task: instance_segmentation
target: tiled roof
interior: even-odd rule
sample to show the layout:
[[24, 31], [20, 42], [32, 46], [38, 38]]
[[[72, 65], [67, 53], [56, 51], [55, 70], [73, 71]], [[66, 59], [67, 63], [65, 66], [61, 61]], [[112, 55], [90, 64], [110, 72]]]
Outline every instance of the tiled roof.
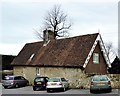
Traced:
[[53, 66], [70, 67], [78, 67], [83, 66], [84, 63], [95, 41], [98, 35], [98, 33], [94, 33], [96, 34], [89, 34], [75, 37], [63, 39], [53, 40], [49, 42], [47, 46], [43, 46], [43, 42], [39, 42], [31, 43], [26, 44], [15, 59], [13, 60], [12, 64], [15, 65], [23, 65], [40, 66]]
[[15, 65], [25, 65], [29, 59], [30, 57], [33, 53], [36, 54], [37, 54], [38, 50], [43, 46], [43, 42], [37, 42], [33, 43], [27, 43], [19, 53], [15, 59], [13, 60], [12, 64]]

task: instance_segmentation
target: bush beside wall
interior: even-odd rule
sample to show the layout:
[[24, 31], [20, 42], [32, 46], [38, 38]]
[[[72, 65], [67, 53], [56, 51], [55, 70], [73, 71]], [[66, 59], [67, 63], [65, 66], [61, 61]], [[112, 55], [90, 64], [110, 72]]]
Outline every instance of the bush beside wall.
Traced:
[[112, 87], [113, 88], [119, 89], [120, 87], [120, 74], [107, 74], [111, 81]]

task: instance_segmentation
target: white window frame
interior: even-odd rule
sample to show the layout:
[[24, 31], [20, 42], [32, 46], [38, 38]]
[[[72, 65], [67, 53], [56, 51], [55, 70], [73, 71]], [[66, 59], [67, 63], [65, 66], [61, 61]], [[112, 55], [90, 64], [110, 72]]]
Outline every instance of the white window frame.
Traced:
[[95, 64], [99, 64], [99, 53], [93, 53], [93, 63]]
[[40, 68], [38, 67], [36, 67], [36, 76], [40, 76]]

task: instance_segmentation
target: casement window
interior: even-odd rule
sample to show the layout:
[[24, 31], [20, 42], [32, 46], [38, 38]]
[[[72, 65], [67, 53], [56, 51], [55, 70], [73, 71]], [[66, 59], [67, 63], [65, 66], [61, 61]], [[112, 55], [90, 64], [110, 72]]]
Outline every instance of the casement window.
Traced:
[[99, 64], [99, 54], [97, 53], [93, 53], [93, 63], [95, 64]]
[[40, 68], [38, 67], [36, 67], [36, 76], [40, 75]]

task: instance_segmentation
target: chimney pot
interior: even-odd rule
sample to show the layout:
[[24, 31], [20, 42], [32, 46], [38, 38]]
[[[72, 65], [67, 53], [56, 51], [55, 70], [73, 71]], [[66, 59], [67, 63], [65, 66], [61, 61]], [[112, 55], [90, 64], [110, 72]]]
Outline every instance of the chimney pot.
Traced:
[[50, 30], [47, 30], [47, 29], [43, 31], [43, 36], [45, 44], [46, 43], [50, 40], [56, 39], [54, 37], [54, 32]]

